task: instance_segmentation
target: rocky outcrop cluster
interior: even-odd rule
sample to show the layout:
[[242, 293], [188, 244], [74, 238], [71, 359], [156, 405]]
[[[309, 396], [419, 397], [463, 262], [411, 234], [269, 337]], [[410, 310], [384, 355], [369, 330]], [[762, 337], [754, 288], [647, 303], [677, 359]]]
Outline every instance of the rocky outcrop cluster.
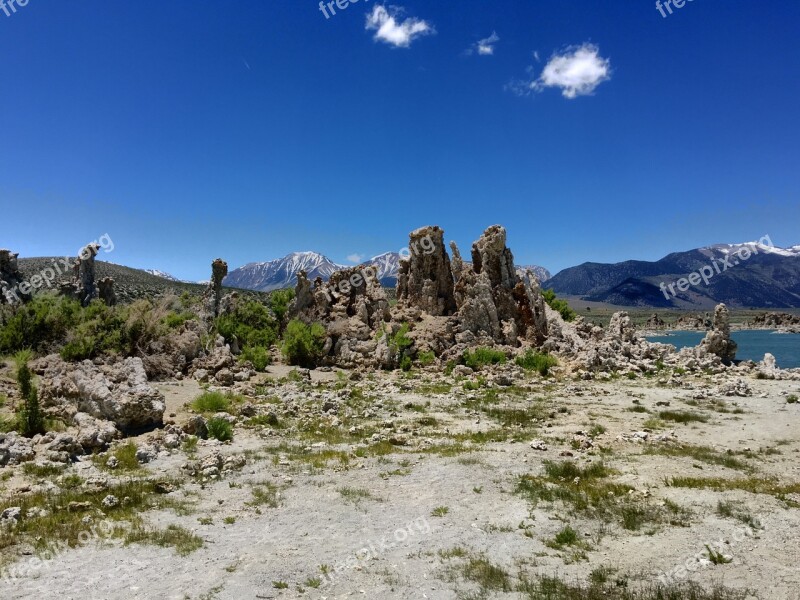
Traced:
[[800, 316], [787, 313], [782, 313], [772, 312], [759, 315], [753, 320], [752, 328], [774, 329], [782, 333], [800, 333]]
[[88, 423], [85, 417], [78, 417], [79, 412], [98, 420], [111, 422], [116, 429], [124, 434], [161, 425], [165, 408], [164, 396], [150, 385], [141, 358], [112, 359], [106, 364], [97, 364], [88, 360], [76, 364], [65, 362], [56, 354], [35, 361], [34, 367], [41, 377], [39, 389], [40, 401], [47, 412], [62, 419], [66, 423]]
[[544, 299], [535, 276], [529, 272], [524, 280], [517, 274], [512, 253], [506, 245], [506, 231], [503, 227], [496, 225], [487, 229], [472, 246], [472, 264], [464, 263], [455, 244], [451, 244], [455, 259], [455, 294], [460, 331], [456, 336], [458, 343], [473, 344], [483, 341], [515, 347], [525, 343], [539, 347], [548, 337], [548, 324]]
[[351, 366], [365, 362], [371, 362], [375, 357], [378, 345], [375, 333], [391, 320], [388, 299], [373, 268], [356, 267], [334, 273], [327, 283], [318, 278], [312, 284], [304, 271], [298, 273], [294, 299], [289, 310], [290, 317], [309, 323], [318, 322], [325, 324], [327, 337], [323, 351], [328, 361], [345, 366]]
[[675, 321], [674, 329], [679, 330], [698, 330], [703, 331], [708, 329], [712, 326], [711, 316], [707, 313], [703, 316], [699, 315], [682, 315]]
[[6, 249], [0, 249], [0, 305], [5, 304], [12, 304], [20, 301], [25, 302], [31, 299], [30, 293], [25, 293], [20, 287], [24, 280], [18, 266], [18, 254], [14, 253]]
[[725, 304], [718, 304], [714, 310], [713, 327], [702, 341], [700, 345], [700, 350], [717, 356], [727, 365], [731, 364], [736, 355], [737, 345], [731, 338], [730, 333], [730, 326], [729, 313]]
[[544, 347], [558, 354], [568, 360], [578, 372], [583, 372], [588, 377], [597, 372], [616, 372], [622, 374], [631, 373], [638, 374], [655, 371], [660, 363], [665, 362], [675, 349], [670, 345], [649, 342], [643, 337], [638, 335], [631, 319], [627, 312], [618, 312], [613, 314], [607, 328], [603, 328], [585, 321], [582, 317], [577, 317], [574, 322], [568, 323], [560, 319], [560, 315], [553, 311], [548, 313], [550, 317], [550, 336]]
[[312, 283], [303, 272], [299, 273], [295, 299], [290, 310], [290, 317], [324, 324], [328, 335], [324, 351], [329, 362], [344, 366], [367, 364], [390, 366], [396, 363], [402, 350], [395, 336], [402, 330], [406, 332], [412, 346], [405, 350], [406, 355], [432, 350], [437, 356], [456, 356], [468, 347], [478, 345], [501, 345], [517, 348], [526, 345], [540, 346], [548, 337], [548, 320], [545, 302], [535, 276], [531, 272], [521, 276], [515, 270], [512, 252], [506, 247], [506, 230], [499, 226], [489, 227], [473, 246], [471, 262], [464, 262], [456, 245], [452, 243], [453, 261], [445, 248], [443, 230], [431, 225], [411, 232], [409, 241], [410, 255], [401, 261], [397, 290], [397, 306], [390, 310], [387, 298], [374, 272], [367, 268], [348, 269], [334, 274], [327, 283], [319, 279]]
[[193, 360], [189, 369], [192, 377], [202, 383], [211, 383], [226, 387], [231, 386], [238, 382], [246, 382], [251, 378], [254, 372], [244, 364], [237, 361], [229, 346], [225, 342], [223, 336], [217, 336], [212, 347], [201, 356]]

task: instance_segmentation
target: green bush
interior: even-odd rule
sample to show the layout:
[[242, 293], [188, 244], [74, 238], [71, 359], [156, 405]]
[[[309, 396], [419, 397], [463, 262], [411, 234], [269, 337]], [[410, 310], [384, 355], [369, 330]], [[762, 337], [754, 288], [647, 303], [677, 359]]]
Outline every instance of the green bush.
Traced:
[[408, 336], [410, 329], [409, 323], [403, 323], [397, 332], [393, 335], [389, 337], [388, 341], [390, 346], [398, 355], [411, 346], [412, 346], [413, 342]]
[[551, 289], [546, 289], [541, 292], [546, 303], [553, 309], [560, 313], [563, 319], [569, 322], [574, 320], [577, 314], [574, 310], [570, 308], [566, 300], [557, 298], [555, 292]]
[[400, 361], [400, 367], [402, 371], [407, 372], [411, 370], [412, 366], [412, 359], [408, 356], [403, 356], [401, 360]]
[[436, 358], [434, 351], [427, 351], [425, 352], [420, 352], [417, 357], [418, 362], [422, 366], [426, 366], [430, 365], [434, 363]]
[[194, 314], [190, 313], [169, 313], [164, 319], [165, 325], [170, 329], [176, 329], [183, 325], [183, 324], [196, 318]]
[[62, 343], [68, 331], [78, 322], [81, 310], [80, 302], [51, 295], [41, 295], [35, 297], [31, 302], [17, 307], [0, 324], [0, 354], [12, 354], [24, 349], [31, 349], [44, 354]]
[[268, 349], [261, 346], [247, 346], [242, 352], [239, 358], [242, 361], [248, 361], [252, 363], [256, 371], [263, 372], [271, 363], [271, 357]]
[[463, 356], [464, 364], [474, 370], [480, 370], [482, 367], [493, 364], [502, 364], [506, 362], [506, 357], [504, 353], [487, 347], [481, 347], [472, 351], [468, 350], [464, 351]]
[[42, 354], [60, 349], [63, 359], [72, 361], [87, 359], [106, 354], [136, 355], [143, 353], [149, 343], [166, 334], [170, 327], [175, 327], [193, 317], [189, 314], [174, 314], [169, 305], [175, 301], [166, 298], [156, 303], [146, 300], [139, 300], [130, 305], [109, 307], [97, 298], [84, 309], [77, 301], [48, 294], [35, 296], [31, 302], [14, 308], [0, 323], [0, 354], [12, 354], [23, 349], [30, 349]]
[[316, 323], [308, 325], [298, 320], [292, 320], [287, 326], [284, 336], [282, 351], [289, 364], [309, 368], [315, 367], [321, 358], [326, 337], [326, 332], [322, 324]]
[[270, 308], [277, 319], [278, 323], [282, 323], [286, 314], [287, 314], [290, 302], [294, 299], [295, 293], [293, 289], [289, 288], [275, 291], [269, 296], [269, 302]]
[[277, 339], [277, 324], [269, 309], [262, 303], [255, 301], [242, 302], [230, 313], [220, 316], [216, 321], [216, 328], [219, 334], [223, 336], [228, 344], [237, 341], [242, 349], [249, 347], [259, 347], [269, 348]]
[[207, 420], [207, 428], [209, 437], [223, 442], [233, 440], [233, 429], [231, 424], [225, 419], [219, 417], [215, 417]]
[[42, 434], [46, 432], [44, 417], [41, 411], [38, 396], [38, 392], [32, 381], [33, 376], [28, 364], [33, 354], [26, 349], [17, 353], [14, 357], [16, 368], [16, 377], [21, 397], [23, 401], [18, 414], [19, 432], [26, 437], [32, 437], [38, 434]]
[[219, 392], [205, 392], [195, 399], [192, 403], [192, 407], [196, 412], [203, 413], [209, 413], [228, 412], [230, 411], [232, 396], [223, 394]]
[[514, 360], [516, 364], [526, 370], [534, 370], [544, 377], [549, 374], [549, 369], [558, 364], [558, 360], [554, 357], [546, 353], [539, 353], [529, 348], [523, 355], [519, 356]]

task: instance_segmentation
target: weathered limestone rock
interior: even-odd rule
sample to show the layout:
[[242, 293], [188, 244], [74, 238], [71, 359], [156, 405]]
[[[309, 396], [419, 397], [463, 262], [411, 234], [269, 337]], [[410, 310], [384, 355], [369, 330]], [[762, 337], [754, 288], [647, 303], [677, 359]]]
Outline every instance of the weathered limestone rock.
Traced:
[[32, 441], [19, 435], [14, 431], [9, 433], [0, 433], [0, 466], [15, 465], [32, 460], [35, 456], [35, 453]]
[[718, 356], [725, 365], [730, 364], [735, 358], [737, 348], [737, 344], [731, 339], [730, 334], [729, 312], [725, 304], [720, 304], [715, 307], [713, 322], [713, 328], [706, 336], [700, 345], [700, 349], [708, 353]]
[[635, 336], [635, 329], [627, 312], [622, 311], [613, 314], [610, 321], [607, 329], [606, 338], [623, 342], [630, 342], [634, 340]]
[[100, 245], [94, 243], [88, 245], [82, 249], [76, 263], [81, 305], [86, 306], [94, 299], [98, 297], [98, 290], [95, 282], [96, 274], [95, 259], [100, 249]]
[[114, 279], [110, 277], [106, 277], [101, 279], [97, 282], [99, 290], [99, 298], [108, 306], [113, 306], [117, 304], [117, 299], [114, 287]]
[[112, 441], [121, 437], [121, 433], [117, 429], [112, 422], [104, 420], [98, 419], [88, 414], [79, 412], [73, 418], [73, 422], [79, 429], [76, 439], [77, 443], [88, 453], [95, 449], [106, 449]]
[[149, 385], [141, 358], [128, 358], [103, 365], [97, 365], [88, 360], [75, 364], [65, 362], [55, 355], [42, 359], [43, 366], [40, 385], [40, 399], [44, 408], [58, 415], [67, 422], [74, 420], [76, 413], [86, 413], [94, 418], [110, 421], [121, 431], [126, 432], [162, 424], [165, 407], [164, 395]]
[[454, 294], [454, 281], [450, 260], [444, 245], [444, 231], [437, 226], [428, 226], [416, 230], [410, 234], [410, 243], [411, 255], [401, 261], [398, 277], [397, 294], [398, 305], [418, 308], [431, 315], [438, 316], [455, 314], [456, 304]]
[[538, 346], [546, 340], [548, 333], [548, 322], [544, 299], [536, 277], [530, 271], [524, 279], [519, 277], [514, 266], [513, 256], [506, 244], [506, 232], [503, 227], [496, 225], [488, 228], [472, 246], [472, 265], [464, 264], [454, 243], [450, 245], [458, 256], [459, 277], [454, 289], [462, 333], [458, 337], [459, 341], [470, 343], [486, 336], [495, 343], [517, 346], [523, 341]]
[[479, 239], [474, 243], [472, 249], [473, 271], [477, 274], [486, 273], [490, 284], [493, 288], [500, 287], [510, 290], [514, 288], [518, 281], [511, 251], [506, 246], [506, 230], [497, 224], [486, 229]]
[[[95, 279], [96, 275], [95, 259], [100, 249], [100, 244], [93, 243], [88, 245], [81, 250], [78, 257], [73, 264], [73, 280], [59, 282], [59, 293], [63, 296], [69, 297], [79, 301], [84, 308], [100, 295]], [[113, 279], [111, 293], [113, 296]], [[108, 295], [108, 286], [106, 291]]]
[[19, 302], [27, 302], [32, 298], [30, 293], [24, 293], [19, 286], [25, 282], [18, 267], [18, 254], [14, 253], [6, 249], [0, 249], [0, 304], [13, 304]]
[[759, 373], [762, 377], [770, 379], [781, 379], [781, 369], [778, 368], [775, 356], [770, 353], [766, 353], [762, 361], [756, 367], [758, 375]]
[[220, 303], [222, 299], [222, 283], [228, 272], [228, 266], [226, 262], [219, 258], [212, 262], [212, 273], [204, 298], [208, 312], [214, 317], [219, 316], [220, 307]]
[[666, 324], [658, 315], [657, 313], [653, 313], [649, 318], [644, 327], [648, 330], [660, 330], [665, 328]]
[[323, 349], [328, 361], [345, 367], [373, 361], [376, 347], [375, 332], [391, 317], [387, 296], [377, 277], [375, 269], [371, 267], [357, 267], [335, 272], [327, 283], [317, 278], [312, 286], [304, 271], [298, 273], [294, 299], [289, 310], [289, 316], [309, 323], [318, 322], [324, 325], [328, 336]]

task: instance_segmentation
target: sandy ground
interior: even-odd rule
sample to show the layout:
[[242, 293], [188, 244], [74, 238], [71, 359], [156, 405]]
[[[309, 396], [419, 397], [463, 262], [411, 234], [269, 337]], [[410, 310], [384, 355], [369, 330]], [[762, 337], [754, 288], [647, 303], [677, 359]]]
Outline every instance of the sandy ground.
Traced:
[[[284, 437], [237, 426], [234, 443], [221, 446], [201, 441], [199, 457], [219, 447], [226, 455], [250, 451], [244, 469], [227, 474], [219, 482], [188, 479], [178, 494], [192, 499], [192, 513], [180, 516], [170, 510], [145, 514], [156, 527], [179, 524], [200, 536], [205, 544], [187, 556], [180, 556], [171, 547], [124, 545], [101, 536], [42, 563], [28, 555], [18, 557], [19, 576], [0, 581], [1, 597], [40, 598], [459, 598], [477, 590], [476, 583], [458, 574], [466, 558], [449, 558], [447, 553], [458, 547], [470, 556], [483, 556], [508, 572], [513, 582], [523, 574], [553, 575], [584, 583], [595, 568], [608, 566], [632, 585], [655, 582], [683, 564], [693, 565], [673, 580], [751, 589], [764, 599], [800, 600], [800, 494], [780, 498], [747, 492], [667, 487], [668, 477], [776, 478], [781, 483], [800, 483], [800, 404], [786, 404], [786, 393], [798, 393], [798, 382], [750, 381], [754, 394], [744, 398], [724, 398], [727, 410], [741, 409], [739, 413], [710, 410], [703, 399], [700, 406], [687, 406], [697, 389], [708, 384], [695, 379], [692, 390], [660, 387], [654, 381], [568, 382], [548, 386], [535, 382], [528, 394], [502, 400], [506, 406], [530, 404], [538, 396], [556, 414], [534, 432], [522, 432], [518, 439], [473, 444], [471, 452], [445, 456], [423, 451], [424, 444], [397, 448], [388, 456], [354, 457], [346, 467], [332, 461], [322, 470], [271, 451]], [[541, 503], [534, 508], [526, 498], [513, 492], [520, 475], [542, 475], [544, 460], [565, 460], [566, 451], [582, 466], [602, 460], [619, 472], [612, 478], [656, 506], [670, 499], [688, 511], [682, 526], [664, 524], [629, 532], [618, 525], [576, 514], [561, 503]], [[419, 382], [375, 383], [376, 394], [389, 400], [375, 412], [375, 422], [392, 419], [395, 425], [413, 422], [420, 414], [403, 408], [430, 402], [425, 414], [438, 420], [438, 429], [449, 433], [488, 430], [492, 419], [461, 406], [470, 395], [460, 390], [426, 395], [415, 390]], [[676, 442], [653, 442], [652, 435], [665, 434], [679, 443], [713, 447], [721, 456], [728, 451], [741, 454], [753, 470], [747, 472], [683, 457], [643, 454], [645, 450]], [[671, 424], [651, 435], [643, 444], [618, 437], [642, 430], [644, 421], [653, 415], [629, 411], [635, 402], [651, 411], [669, 409], [695, 411], [709, 417], [708, 423]], [[159, 386], [167, 396], [167, 414], [179, 423], [189, 415], [184, 405], [201, 391], [194, 381], [171, 382]], [[568, 523], [586, 544], [585, 556], [575, 558], [572, 549], [557, 549], [546, 544]], [[146, 466], [152, 474], [178, 475], [187, 458], [181, 449]], [[251, 506], [252, 487], [266, 481], [280, 489], [277, 508]], [[716, 513], [719, 501], [733, 502], [759, 521], [757, 530]], [[576, 433], [598, 424], [606, 431], [596, 435], [593, 448], [582, 451], [570, 444]], [[715, 565], [692, 557], [705, 556], [705, 545], [723, 540], [728, 563]], [[312, 395], [315, 386], [283, 385], [296, 396]], [[97, 470], [89, 461], [70, 467], [86, 478]], [[483, 597], [524, 598], [520, 593], [487, 590]], [[6, 482], [3, 496], [26, 479], [19, 473]], [[366, 491], [359, 499], [342, 494], [343, 487]], [[335, 373], [315, 374], [316, 383], [336, 380]], [[537, 437], [546, 443], [548, 450], [536, 450], [529, 445]]]

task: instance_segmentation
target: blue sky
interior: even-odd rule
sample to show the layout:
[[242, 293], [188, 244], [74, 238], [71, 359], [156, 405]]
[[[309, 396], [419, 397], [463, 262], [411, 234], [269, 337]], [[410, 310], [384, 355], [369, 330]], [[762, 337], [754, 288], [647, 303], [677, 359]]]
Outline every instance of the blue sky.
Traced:
[[74, 254], [80, 246], [107, 232], [116, 245], [108, 260], [132, 266], [163, 269], [183, 278], [207, 279], [211, 260], [222, 256], [234, 267], [300, 250], [317, 250], [339, 262], [403, 248], [410, 229], [438, 223], [465, 251], [487, 225], [504, 224], [517, 262], [541, 264], [554, 271], [589, 260], [656, 259], [672, 251], [716, 243], [752, 240], [768, 234], [777, 245], [800, 245], [800, 115], [798, 97], [800, 3], [793, 1], [693, 0], [664, 19], [650, 0], [602, 2], [595, 0], [398, 0], [395, 6], [362, 0], [326, 18], [313, 0], [137, 0], [32, 0], [7, 16], [0, 10], [0, 154], [0, 244], [28, 256]]

